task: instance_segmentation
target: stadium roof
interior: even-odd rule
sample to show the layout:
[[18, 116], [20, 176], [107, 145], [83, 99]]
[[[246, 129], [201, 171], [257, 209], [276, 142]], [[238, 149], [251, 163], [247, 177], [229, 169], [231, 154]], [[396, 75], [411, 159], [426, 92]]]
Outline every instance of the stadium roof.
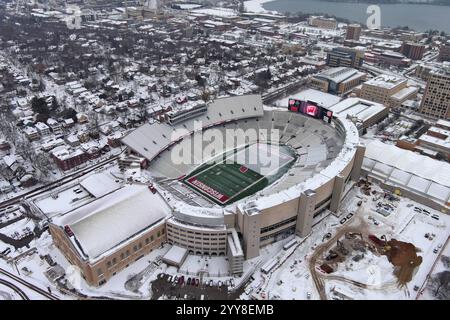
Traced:
[[73, 232], [77, 241], [72, 243], [90, 259], [95, 259], [111, 249], [123, 243], [151, 227], [161, 221], [170, 213], [170, 209], [160, 196], [151, 192], [147, 186], [135, 185], [125, 187], [62, 216], [54, 218], [53, 223], [60, 226], [69, 226]]

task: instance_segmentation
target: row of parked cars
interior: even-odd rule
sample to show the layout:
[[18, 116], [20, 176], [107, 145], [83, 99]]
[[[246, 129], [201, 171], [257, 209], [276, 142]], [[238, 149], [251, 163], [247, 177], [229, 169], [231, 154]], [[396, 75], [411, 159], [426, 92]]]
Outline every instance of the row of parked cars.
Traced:
[[[415, 205], [414, 210], [415, 212], [420, 213], [421, 213], [428, 216], [430, 215], [430, 211], [427, 210], [423, 208], [420, 208], [416, 206]], [[436, 220], [439, 220], [439, 216], [436, 214], [432, 214], [431, 217], [432, 218]]]

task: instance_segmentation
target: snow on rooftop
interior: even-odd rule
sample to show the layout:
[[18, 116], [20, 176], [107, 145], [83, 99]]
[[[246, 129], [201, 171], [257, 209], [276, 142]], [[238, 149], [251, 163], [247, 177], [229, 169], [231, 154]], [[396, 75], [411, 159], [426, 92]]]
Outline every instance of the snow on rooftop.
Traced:
[[101, 172], [103, 173], [94, 174], [81, 181], [80, 184], [84, 188], [91, 194], [95, 197], [98, 198], [103, 196], [116, 190], [120, 188], [121, 186], [120, 182], [116, 180], [113, 176], [105, 172]]
[[82, 249], [90, 259], [94, 259], [111, 249], [117, 246], [161, 221], [171, 212], [170, 208], [158, 194], [154, 194], [149, 190], [147, 186], [137, 185], [133, 185], [124, 187], [114, 192], [73, 211], [65, 215], [54, 218], [53, 223], [60, 226], [69, 225]]
[[406, 150], [375, 140], [367, 144], [363, 168], [377, 178], [387, 183], [400, 186], [411, 191], [431, 198], [447, 206], [449, 201], [450, 193], [450, 164], [440, 161]]
[[276, 106], [283, 107], [287, 108], [289, 98], [297, 99], [305, 101], [308, 100], [317, 103], [321, 106], [328, 108], [332, 106], [341, 101], [340, 97], [317, 90], [313, 89], [307, 89], [295, 94], [289, 96], [276, 102]]
[[370, 80], [365, 82], [364, 84], [383, 88], [387, 89], [391, 89], [408, 80], [392, 75], [382, 74]]
[[411, 87], [406, 87], [398, 91], [398, 92], [391, 96], [392, 99], [400, 100], [401, 101], [405, 99], [411, 95], [419, 91], [420, 90], [416, 87], [410, 86]]
[[163, 257], [162, 259], [172, 264], [177, 266], [181, 266], [185, 259], [187, 255], [188, 254], [187, 249], [174, 245]]
[[201, 14], [220, 17], [234, 17], [238, 16], [237, 12], [235, 10], [227, 8], [226, 8], [217, 7], [213, 8], [195, 9], [190, 12]]
[[358, 118], [358, 120], [365, 121], [371, 118], [375, 115], [385, 110], [386, 108], [384, 105], [370, 101], [354, 97], [348, 98], [332, 106], [329, 110], [333, 111], [334, 115], [339, 116], [345, 117], [349, 116]]

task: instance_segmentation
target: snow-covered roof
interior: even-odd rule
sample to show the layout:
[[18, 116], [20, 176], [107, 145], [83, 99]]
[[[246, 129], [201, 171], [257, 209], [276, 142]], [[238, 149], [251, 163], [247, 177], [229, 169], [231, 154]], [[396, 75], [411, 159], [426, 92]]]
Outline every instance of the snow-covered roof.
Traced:
[[180, 267], [183, 263], [188, 253], [187, 249], [174, 245], [163, 257], [162, 259], [167, 263]]
[[363, 169], [367, 171], [376, 178], [388, 184], [401, 187], [413, 192], [430, 198], [436, 202], [448, 206], [450, 199], [450, 164], [417, 154], [411, 151], [405, 150], [392, 145], [385, 144], [377, 140], [367, 143], [365, 157], [363, 163]]
[[389, 90], [394, 88], [399, 85], [407, 81], [405, 78], [398, 77], [392, 75], [382, 74], [378, 76], [364, 83], [364, 84], [382, 88], [389, 89]]
[[354, 97], [352, 97], [344, 100], [331, 107], [330, 110], [337, 116], [348, 117], [346, 116], [356, 117], [362, 121], [366, 121], [370, 119], [374, 116], [387, 109], [384, 105], [374, 102]]
[[[78, 243], [82, 250], [91, 260], [96, 258], [111, 249], [125, 242], [134, 236], [148, 230], [152, 226], [163, 220], [171, 211], [169, 207], [158, 194], [154, 194], [149, 190], [147, 186], [137, 185], [133, 185], [124, 187], [114, 192], [73, 211], [65, 215], [54, 218], [53, 223], [60, 226], [68, 225], [73, 232]], [[73, 245], [77, 245], [75, 241]]]
[[103, 173], [94, 174], [81, 181], [80, 184], [82, 186], [91, 194], [95, 197], [98, 198], [103, 196], [116, 190], [120, 188], [121, 186], [120, 182], [116, 182], [116, 180], [113, 176], [105, 172], [101, 172]]
[[296, 94], [290, 96], [284, 99], [282, 99], [276, 102], [276, 106], [288, 108], [288, 102], [289, 98], [299, 99], [305, 101], [311, 101], [316, 103], [326, 108], [329, 108], [342, 100], [340, 97], [317, 90], [313, 89], [307, 89]]

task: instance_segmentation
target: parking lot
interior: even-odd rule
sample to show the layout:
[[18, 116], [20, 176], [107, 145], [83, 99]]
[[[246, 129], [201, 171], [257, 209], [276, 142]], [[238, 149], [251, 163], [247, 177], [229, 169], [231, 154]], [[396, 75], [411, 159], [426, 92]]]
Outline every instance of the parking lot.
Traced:
[[[243, 289], [239, 289], [234, 292], [230, 293], [228, 292], [229, 281], [227, 285], [221, 282], [220, 283], [216, 280], [210, 280], [210, 279], [201, 281], [200, 277], [194, 277], [179, 275], [175, 276], [164, 274], [160, 274], [152, 283], [152, 299], [156, 300], [163, 295], [173, 298], [191, 300], [232, 300], [237, 299], [242, 292]], [[184, 276], [183, 280], [179, 279]], [[195, 278], [195, 282], [191, 280]]]

